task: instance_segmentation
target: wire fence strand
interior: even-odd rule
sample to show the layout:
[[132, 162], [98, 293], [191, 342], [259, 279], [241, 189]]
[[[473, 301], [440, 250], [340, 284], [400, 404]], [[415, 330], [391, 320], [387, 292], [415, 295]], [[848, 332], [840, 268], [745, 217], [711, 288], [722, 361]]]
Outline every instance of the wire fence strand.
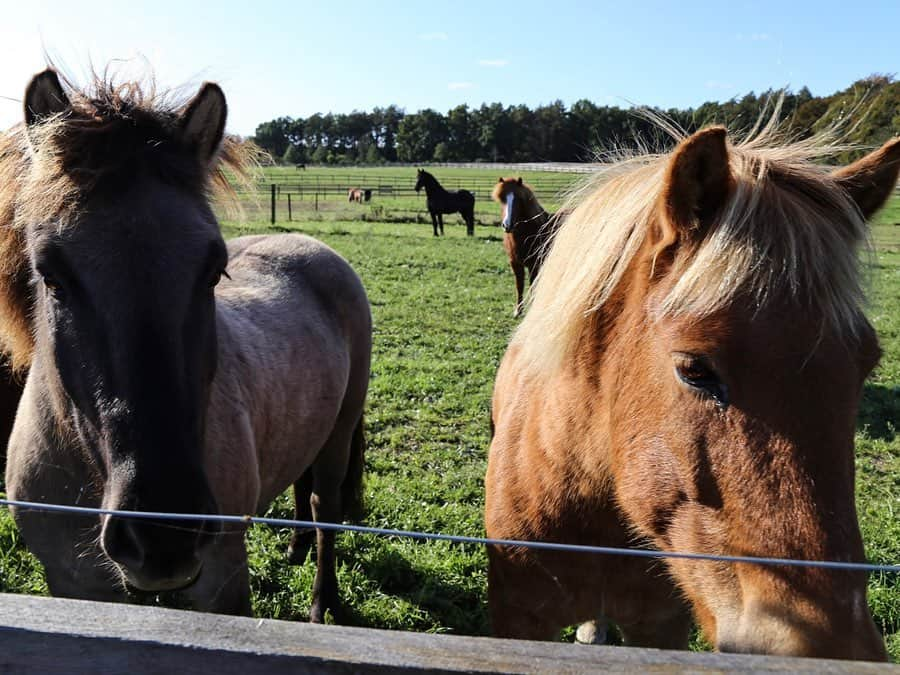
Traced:
[[38, 511], [84, 515], [102, 515], [126, 518], [180, 521], [204, 521], [235, 524], [257, 524], [295, 529], [317, 529], [433, 541], [443, 541], [462, 544], [519, 547], [537, 550], [624, 556], [658, 559], [678, 559], [717, 562], [742, 563], [766, 566], [780, 566], [818, 568], [835, 570], [900, 573], [900, 565], [731, 555], [723, 555], [635, 548], [612, 547], [520, 540], [512, 540], [376, 527], [339, 523], [318, 522], [245, 515], [211, 515], [119, 510], [15, 500], [0, 498], [0, 505]]

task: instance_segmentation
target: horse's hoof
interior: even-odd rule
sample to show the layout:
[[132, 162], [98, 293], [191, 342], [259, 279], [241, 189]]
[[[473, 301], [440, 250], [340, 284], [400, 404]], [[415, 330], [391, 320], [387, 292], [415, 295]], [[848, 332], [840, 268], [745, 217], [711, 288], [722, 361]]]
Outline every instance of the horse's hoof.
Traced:
[[517, 307], [513, 310], [512, 314], [513, 318], [518, 318], [522, 315], [520, 314], [522, 313], [521, 308]]
[[316, 624], [339, 624], [344, 623], [343, 618], [343, 612], [339, 602], [326, 603], [322, 602], [314, 602], [310, 610], [309, 622]]
[[606, 622], [601, 620], [583, 622], [577, 629], [575, 638], [576, 643], [600, 645], [606, 644], [607, 636], [607, 629]]

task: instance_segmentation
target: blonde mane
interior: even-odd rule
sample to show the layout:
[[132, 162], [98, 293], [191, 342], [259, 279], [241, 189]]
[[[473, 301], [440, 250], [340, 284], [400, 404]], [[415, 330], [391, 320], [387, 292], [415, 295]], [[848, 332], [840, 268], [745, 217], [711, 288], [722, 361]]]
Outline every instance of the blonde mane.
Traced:
[[93, 77], [91, 85], [81, 90], [64, 78], [64, 84], [72, 108], [31, 128], [21, 123], [0, 134], [0, 352], [8, 355], [14, 368], [19, 369], [29, 366], [34, 342], [30, 315], [32, 305], [31, 274], [25, 244], [24, 227], [29, 223], [53, 221], [61, 227], [71, 223], [88, 196], [104, 190], [112, 192], [137, 171], [150, 171], [160, 179], [193, 190], [239, 211], [238, 199], [232, 182], [250, 183], [260, 153], [253, 145], [227, 135], [213, 160], [205, 167], [179, 143], [178, 117], [189, 101], [171, 92], [158, 92], [152, 80], [117, 83], [107, 74]]
[[[819, 161], [845, 149], [829, 134], [793, 142], [785, 141], [774, 122], [754, 130], [746, 140], [729, 145], [730, 166], [735, 186], [724, 208], [699, 245], [677, 255], [671, 273], [678, 279], [659, 306], [657, 318], [679, 315], [707, 316], [729, 305], [739, 293], [748, 295], [758, 308], [785, 298], [821, 314], [823, 326], [854, 336], [861, 321], [864, 296], [858, 258], [860, 245], [869, 243], [867, 226], [858, 208]], [[571, 355], [593, 314], [603, 309], [638, 253], [657, 215], [669, 155], [646, 155], [615, 160], [571, 193], [565, 208], [572, 211], [557, 233], [529, 299], [529, 310], [514, 336], [522, 363], [532, 372], [553, 370]], [[687, 136], [670, 128], [665, 128], [677, 141]]]

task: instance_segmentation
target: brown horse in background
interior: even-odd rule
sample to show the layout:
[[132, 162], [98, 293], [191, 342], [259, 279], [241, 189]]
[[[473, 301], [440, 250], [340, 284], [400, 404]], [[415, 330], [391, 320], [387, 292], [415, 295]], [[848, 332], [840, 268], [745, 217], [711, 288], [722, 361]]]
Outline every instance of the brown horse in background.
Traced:
[[[880, 358], [877, 337], [864, 315], [857, 249], [867, 238], [866, 219], [888, 199], [900, 169], [900, 138], [847, 167], [830, 173], [817, 160], [830, 150], [819, 138], [783, 145], [770, 124], [754, 139], [732, 145], [722, 128], [710, 128], [683, 139], [671, 155], [622, 161], [592, 181], [556, 235], [531, 297], [531, 305], [498, 369], [492, 405], [493, 436], [486, 479], [486, 528], [488, 537], [626, 547], [652, 545], [664, 551], [864, 562], [865, 556], [856, 514], [854, 488], [854, 428], [863, 382]], [[494, 633], [504, 637], [550, 639], [564, 626], [600, 618], [616, 622], [627, 645], [686, 648], [694, 614], [708, 640], [723, 651], [884, 660], [887, 652], [867, 606], [865, 572], [552, 552], [491, 545], [489, 549], [489, 604]]]
[[536, 198], [531, 188], [523, 182], [522, 178], [504, 178], [500, 177], [492, 193], [492, 198], [502, 205], [501, 225], [504, 231], [504, 244], [515, 279], [516, 301], [513, 316], [519, 317], [523, 308], [523, 300], [525, 269], [529, 270], [529, 284], [534, 284], [544, 255], [554, 232], [559, 223], [561, 214], [552, 215], [546, 212]]
[[361, 188], [352, 188], [348, 190], [348, 202], [363, 203], [364, 192]]
[[[200, 514], [194, 521], [90, 517], [14, 508], [13, 515], [29, 550], [43, 563], [50, 592], [56, 596], [115, 601], [179, 590], [192, 608], [223, 613], [251, 613], [245, 524], [220, 526], [203, 515], [259, 513], [293, 484], [298, 514], [317, 521], [340, 521], [360, 508], [364, 450], [362, 418], [369, 377], [371, 322], [369, 305], [359, 278], [344, 259], [319, 241], [297, 234], [243, 237], [225, 243], [209, 201], [214, 195], [236, 198], [225, 173], [239, 179], [252, 164], [246, 146], [224, 134], [227, 105], [220, 87], [207, 82], [193, 99], [180, 105], [132, 83], [121, 84], [98, 78], [87, 91], [64, 86], [50, 69], [34, 77], [25, 93], [25, 122], [0, 136], [0, 259], [13, 274], [0, 275], [0, 341], [18, 367], [28, 366], [28, 377], [8, 447], [6, 486], [11, 499], [113, 509]], [[309, 618], [316, 623], [339, 611], [334, 532], [316, 529], [317, 569]], [[300, 560], [310, 536], [294, 534], [290, 558]]]

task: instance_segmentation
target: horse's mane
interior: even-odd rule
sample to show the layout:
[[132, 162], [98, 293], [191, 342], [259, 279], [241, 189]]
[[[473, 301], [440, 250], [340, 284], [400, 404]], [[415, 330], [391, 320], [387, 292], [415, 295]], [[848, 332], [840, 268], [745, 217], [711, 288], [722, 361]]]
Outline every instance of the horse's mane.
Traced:
[[87, 197], [104, 191], [112, 194], [139, 174], [148, 172], [161, 180], [212, 199], [225, 200], [229, 206], [239, 204], [231, 180], [249, 182], [259, 154], [254, 145], [227, 135], [213, 160], [206, 165], [179, 141], [178, 116], [188, 103], [187, 98], [170, 91], [158, 92], [152, 80], [118, 82], [106, 73], [93, 76], [89, 86], [80, 89], [62, 78], [72, 109], [32, 127], [19, 124], [0, 134], [0, 351], [9, 355], [16, 369], [29, 365], [33, 344], [31, 321], [32, 290], [23, 229], [27, 223], [52, 221], [63, 227], [70, 224]]
[[[786, 298], [821, 315], [823, 324], [845, 335], [855, 335], [861, 323], [863, 294], [858, 256], [860, 245], [868, 243], [868, 231], [862, 213], [819, 161], [845, 149], [831, 133], [793, 142], [787, 139], [774, 121], [760, 125], [742, 141], [729, 145], [730, 166], [736, 186], [717, 219], [697, 246], [676, 256], [671, 273], [678, 279], [659, 306], [657, 318], [682, 314], [708, 316], [732, 302], [739, 293], [746, 293], [758, 308]], [[563, 209], [571, 212], [559, 228], [529, 299], [529, 311], [513, 338], [523, 362], [532, 373], [556, 368], [571, 354], [588, 323], [610, 298], [643, 244], [658, 211], [669, 154], [647, 154], [617, 158], [571, 193]], [[677, 141], [688, 135], [661, 122], [661, 126]]]

